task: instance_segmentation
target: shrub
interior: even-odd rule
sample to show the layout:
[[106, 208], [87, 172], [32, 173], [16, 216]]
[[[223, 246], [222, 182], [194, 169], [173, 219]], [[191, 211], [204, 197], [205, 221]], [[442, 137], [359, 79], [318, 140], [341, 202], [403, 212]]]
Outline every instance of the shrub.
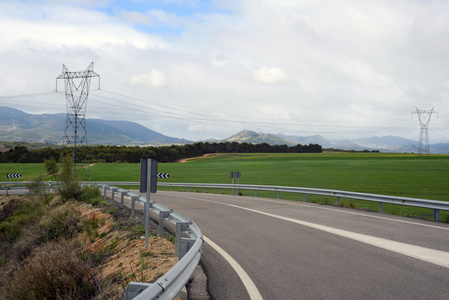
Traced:
[[80, 214], [73, 202], [68, 202], [63, 205], [58, 206], [49, 211], [47, 215], [42, 218], [39, 224], [45, 231], [43, 239], [46, 242], [56, 240], [60, 238], [70, 239], [76, 235], [80, 230], [79, 224], [80, 220]]
[[98, 230], [99, 224], [104, 224], [105, 220], [97, 218], [94, 214], [82, 221], [82, 227], [83, 231], [87, 234], [92, 243], [98, 236]]
[[80, 200], [88, 204], [90, 204], [94, 206], [99, 206], [104, 204], [104, 200], [103, 199], [100, 191], [98, 187], [96, 186], [87, 186], [83, 187], [81, 196]]
[[42, 213], [44, 207], [40, 201], [35, 201], [37, 200], [32, 198], [26, 201], [24, 200], [17, 200], [13, 199], [6, 204], [1, 212], [0, 235], [0, 241], [6, 241], [10, 243], [14, 242], [19, 236], [22, 231], [22, 228], [28, 224], [36, 221], [36, 217], [39, 217]]
[[29, 194], [32, 195], [36, 196], [41, 200], [48, 204], [49, 201], [51, 197], [50, 196], [48, 188], [44, 183], [43, 178], [43, 176], [38, 176], [29, 186]]
[[58, 176], [59, 181], [58, 182], [58, 189], [59, 193], [65, 201], [72, 199], [80, 200], [82, 192], [80, 181], [77, 174], [75, 172], [73, 163], [68, 155], [62, 161], [61, 166], [61, 170]]
[[24, 261], [22, 267], [15, 271], [11, 280], [6, 280], [3, 288], [2, 299], [91, 299], [97, 292], [101, 288], [97, 277], [97, 273], [91, 271], [91, 266], [88, 262], [81, 259], [79, 250], [74, 249], [67, 241], [51, 242], [41, 247], [31, 256]]

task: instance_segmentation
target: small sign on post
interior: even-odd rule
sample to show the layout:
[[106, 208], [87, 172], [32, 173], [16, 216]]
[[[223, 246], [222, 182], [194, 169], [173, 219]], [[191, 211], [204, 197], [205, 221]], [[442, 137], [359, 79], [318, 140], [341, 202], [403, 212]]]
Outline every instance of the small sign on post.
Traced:
[[145, 238], [145, 247], [148, 247], [149, 241], [149, 219], [150, 197], [150, 193], [157, 193], [157, 166], [158, 162], [156, 159], [146, 158], [141, 158], [140, 183], [140, 193], [146, 193], [146, 200], [144, 204], [144, 216]]
[[[237, 178], [238, 179], [238, 183], [236, 184], [239, 184], [239, 180], [241, 173], [242, 172], [231, 172], [232, 184], [234, 184], [234, 178]], [[234, 189], [232, 189], [232, 194], [234, 194]]]
[[17, 178], [18, 183], [19, 181], [20, 176], [21, 178], [21, 173], [8, 173], [7, 176], [9, 182], [11, 182], [11, 178]]
[[[162, 178], [166, 179], [164, 180], [165, 184], [167, 182], [167, 178], [169, 178], [169, 173], [157, 173], [157, 178]], [[166, 186], [164, 186], [164, 191], [166, 188]]]

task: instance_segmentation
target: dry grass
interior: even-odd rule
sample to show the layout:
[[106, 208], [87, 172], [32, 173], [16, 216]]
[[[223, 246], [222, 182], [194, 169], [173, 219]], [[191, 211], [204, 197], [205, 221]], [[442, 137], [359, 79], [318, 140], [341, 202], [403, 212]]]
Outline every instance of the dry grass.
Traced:
[[[0, 234], [0, 299], [123, 299], [124, 289], [130, 281], [142, 281], [151, 282], [156, 280], [176, 264], [177, 259], [174, 255], [174, 245], [167, 240], [151, 236], [149, 249], [144, 248], [144, 242], [141, 238], [141, 220], [129, 220], [129, 211], [108, 207], [97, 208], [87, 204], [70, 201], [63, 203], [59, 201], [40, 201], [36, 198], [23, 197], [19, 199], [16, 197], [7, 199], [0, 197], [0, 226], [3, 230]], [[24, 211], [25, 207], [35, 207], [31, 212]], [[33, 214], [32, 218], [24, 217]]]

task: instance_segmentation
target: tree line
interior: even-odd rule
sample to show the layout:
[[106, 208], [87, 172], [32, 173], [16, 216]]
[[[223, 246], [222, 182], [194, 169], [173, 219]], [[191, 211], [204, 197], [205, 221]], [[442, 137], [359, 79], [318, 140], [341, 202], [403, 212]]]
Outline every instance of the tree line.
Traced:
[[[210, 153], [322, 153], [322, 147], [316, 144], [290, 146], [284, 145], [270, 145], [266, 143], [254, 144], [231, 142], [210, 143], [208, 142], [200, 142], [191, 144], [153, 147], [155, 146], [146, 147], [136, 146], [116, 146], [110, 145], [88, 146], [89, 162], [107, 163], [116, 162], [138, 163], [142, 157], [154, 158], [161, 162], [174, 162], [181, 159], [195, 157]], [[41, 163], [47, 160], [53, 159], [59, 161], [61, 154], [61, 148], [46, 147], [41, 149], [30, 149], [25, 146], [16, 146], [5, 152], [0, 152], [0, 163]]]

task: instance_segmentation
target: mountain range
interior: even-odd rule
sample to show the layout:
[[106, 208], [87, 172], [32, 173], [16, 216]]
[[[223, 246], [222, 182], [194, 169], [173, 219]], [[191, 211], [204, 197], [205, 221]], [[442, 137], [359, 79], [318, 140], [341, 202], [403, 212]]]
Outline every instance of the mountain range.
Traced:
[[[66, 114], [29, 114], [19, 110], [1, 105], [0, 110], [0, 140], [7, 141], [23, 141], [28, 142], [51, 143], [57, 144], [63, 142], [66, 119]], [[193, 142], [180, 138], [170, 137], [156, 132], [134, 122], [126, 121], [115, 121], [96, 119], [87, 119], [86, 124], [88, 131], [88, 140], [89, 144], [115, 145], [150, 145], [183, 144]]]
[[[323, 149], [330, 149], [353, 150], [357, 151], [370, 150], [368, 151], [377, 150], [383, 152], [408, 153], [418, 153], [418, 142], [400, 137], [396, 136], [389, 136], [379, 137], [375, 136], [367, 138], [355, 139], [347, 139], [329, 140], [320, 135], [306, 136], [291, 136], [280, 133], [276, 134], [268, 134], [245, 130], [238, 133], [224, 140], [231, 142], [261, 143], [265, 142], [271, 145], [280, 144], [286, 144], [290, 146], [300, 144], [317, 144], [321, 145]], [[449, 143], [439, 143], [430, 145], [430, 150], [432, 154], [449, 154]]]
[[[373, 137], [358, 139], [349, 139], [329, 140], [320, 135], [306, 136], [295, 136], [285, 135], [281, 133], [273, 134], [244, 130], [222, 140], [206, 140], [202, 142], [235, 142], [258, 143], [267, 143], [271, 145], [280, 145], [285, 144], [291, 146], [299, 144], [319, 144], [325, 149], [332, 148], [336, 149], [361, 151], [366, 150], [378, 150], [382, 152], [416, 153], [418, 142], [395, 136]], [[0, 141], [17, 142], [22, 141], [26, 142], [59, 144], [63, 140], [66, 121], [66, 114], [29, 114], [16, 109], [0, 105]], [[180, 138], [171, 137], [158, 133], [134, 122], [126, 121], [118, 121], [95, 119], [87, 119], [86, 123], [88, 128], [88, 140], [91, 145], [165, 145], [176, 144], [185, 144], [195, 142]], [[442, 143], [430, 145], [431, 153], [438, 154], [449, 154], [449, 143]]]

